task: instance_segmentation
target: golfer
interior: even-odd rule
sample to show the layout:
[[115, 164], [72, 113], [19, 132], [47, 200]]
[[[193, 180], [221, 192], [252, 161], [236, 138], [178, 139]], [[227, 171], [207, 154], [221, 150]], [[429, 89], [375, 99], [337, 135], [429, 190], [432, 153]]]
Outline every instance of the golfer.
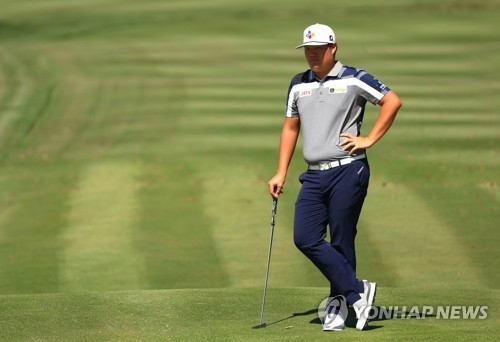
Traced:
[[[288, 90], [285, 119], [281, 132], [277, 172], [268, 183], [270, 194], [276, 199], [282, 191], [300, 130], [303, 138], [303, 155], [308, 169], [298, 177], [302, 185], [295, 204], [294, 229], [294, 242], [298, 249], [313, 262], [330, 283], [330, 297], [343, 296], [349, 305], [354, 307], [357, 317], [356, 329], [363, 330], [367, 325], [369, 310], [375, 299], [376, 283], [356, 279], [355, 239], [358, 221], [367, 190], [370, 173], [366, 150], [379, 141], [390, 128], [402, 103], [399, 97], [385, 85], [364, 70], [344, 65], [336, 59], [337, 45], [334, 31], [326, 25], [316, 23], [306, 28], [303, 34], [303, 43], [296, 48], [303, 48], [309, 69], [293, 77]], [[366, 101], [380, 106], [377, 119], [367, 136], [360, 134]], [[343, 323], [336, 326], [323, 325], [323, 330], [340, 330], [344, 328]], [[325, 241], [328, 225], [330, 236], [330, 242]]]

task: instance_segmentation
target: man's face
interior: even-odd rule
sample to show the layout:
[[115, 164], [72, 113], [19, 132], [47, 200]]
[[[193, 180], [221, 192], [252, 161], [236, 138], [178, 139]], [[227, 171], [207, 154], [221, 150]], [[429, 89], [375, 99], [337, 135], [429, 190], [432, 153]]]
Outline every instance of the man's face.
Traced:
[[329, 44], [328, 45], [310, 46], [304, 46], [305, 56], [307, 61], [310, 67], [317, 76], [321, 78], [325, 76], [333, 67], [335, 63], [336, 44]]

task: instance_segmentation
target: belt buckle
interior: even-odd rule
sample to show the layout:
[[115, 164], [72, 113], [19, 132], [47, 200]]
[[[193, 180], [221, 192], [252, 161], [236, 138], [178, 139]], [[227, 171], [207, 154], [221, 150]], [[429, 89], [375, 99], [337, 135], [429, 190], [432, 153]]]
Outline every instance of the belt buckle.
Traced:
[[341, 164], [337, 161], [330, 161], [325, 163], [319, 164], [321, 172], [322, 171], [323, 171], [331, 169], [340, 165]]

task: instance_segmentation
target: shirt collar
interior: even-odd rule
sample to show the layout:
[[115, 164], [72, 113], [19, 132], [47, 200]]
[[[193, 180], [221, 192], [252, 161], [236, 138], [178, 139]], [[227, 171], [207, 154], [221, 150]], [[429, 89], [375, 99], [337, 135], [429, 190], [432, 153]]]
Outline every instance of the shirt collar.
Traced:
[[[328, 77], [334, 77], [332, 78], [338, 77], [339, 74], [343, 66], [343, 65], [340, 61], [336, 61], [335, 65], [334, 66], [330, 72], [325, 76]], [[315, 80], [319, 81], [312, 70], [310, 70], [309, 73], [309, 81], [315, 81]]]
[[335, 65], [334, 66], [327, 76], [328, 77], [338, 77], [339, 74], [341, 69], [342, 69], [343, 65], [340, 61], [336, 61]]

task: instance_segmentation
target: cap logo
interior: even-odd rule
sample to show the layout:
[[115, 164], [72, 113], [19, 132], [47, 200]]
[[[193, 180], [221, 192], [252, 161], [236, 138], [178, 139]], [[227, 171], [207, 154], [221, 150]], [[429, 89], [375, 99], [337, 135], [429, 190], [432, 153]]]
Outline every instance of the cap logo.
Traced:
[[308, 39], [312, 39], [315, 35], [314, 33], [309, 30], [306, 34], [306, 36]]
[[330, 34], [329, 39], [332, 43], [333, 41], [334, 40], [332, 35], [331, 36]]

